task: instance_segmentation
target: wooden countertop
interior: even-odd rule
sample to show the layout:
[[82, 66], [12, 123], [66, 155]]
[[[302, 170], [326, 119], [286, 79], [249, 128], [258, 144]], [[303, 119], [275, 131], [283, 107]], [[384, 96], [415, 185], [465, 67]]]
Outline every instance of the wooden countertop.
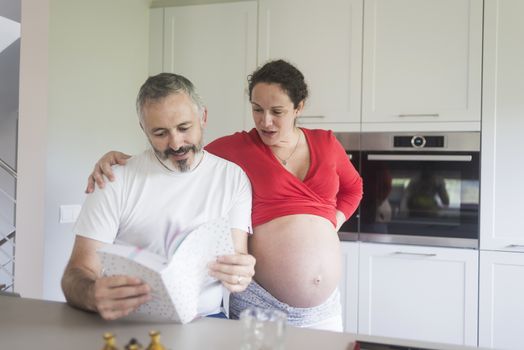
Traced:
[[[0, 349], [67, 349], [84, 350], [102, 349], [104, 343], [102, 337], [104, 332], [112, 332], [116, 337], [118, 347], [122, 350], [131, 338], [135, 338], [146, 348], [149, 343], [148, 331], [157, 330], [161, 332], [161, 341], [169, 350], [221, 350], [240, 349], [241, 341], [241, 325], [238, 321], [208, 318], [203, 318], [186, 325], [172, 324], [135, 323], [127, 321], [105, 321], [95, 314], [75, 309], [64, 303], [4, 296], [0, 296]], [[440, 345], [350, 334], [287, 327], [286, 336], [286, 350], [300, 349], [353, 350], [353, 341], [359, 340], [400, 345], [424, 347], [431, 349], [456, 350], [478, 349], [474, 348]]]

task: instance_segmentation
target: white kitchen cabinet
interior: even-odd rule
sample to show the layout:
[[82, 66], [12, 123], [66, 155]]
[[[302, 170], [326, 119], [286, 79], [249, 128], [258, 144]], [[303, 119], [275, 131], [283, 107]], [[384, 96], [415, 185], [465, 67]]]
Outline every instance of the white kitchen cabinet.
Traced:
[[359, 334], [363, 334], [475, 346], [477, 345], [478, 260], [478, 250], [366, 243], [360, 243], [359, 301], [358, 330]]
[[524, 2], [520, 0], [485, 0], [485, 18], [483, 100], [481, 174], [482, 183], [481, 200], [481, 231], [480, 248], [488, 250], [524, 251], [524, 226], [520, 224], [524, 197], [524, 187], [520, 177], [524, 172], [523, 158], [521, 153], [524, 148], [524, 138], [522, 134], [524, 127], [524, 58], [524, 22], [521, 17], [524, 12]]
[[483, 0], [366, 0], [364, 8], [363, 66], [362, 101], [362, 131], [457, 131], [480, 130], [482, 41], [482, 18]]
[[258, 53], [259, 65], [271, 59], [284, 59], [295, 65], [304, 74], [310, 90], [310, 96], [303, 114], [299, 120], [299, 124], [310, 127], [330, 128], [337, 131], [360, 131], [361, 61], [362, 26], [362, 14], [363, 0], [331, 0], [327, 1], [317, 0], [259, 0], [259, 30]]
[[164, 71], [163, 64], [163, 54], [164, 50], [163, 46], [164, 44], [163, 40], [164, 34], [164, 8], [151, 8], [149, 14], [149, 68], [148, 66], [149, 75], [155, 75], [160, 73]]
[[522, 201], [524, 190], [519, 176], [524, 170], [519, 153], [524, 147], [524, 139], [520, 131], [524, 129], [524, 89], [524, 46], [521, 41], [524, 36], [524, 23], [521, 18], [524, 11], [524, 2], [520, 0], [485, 0], [483, 84], [483, 98], [481, 175], [482, 183], [481, 200], [479, 332], [479, 346], [501, 349], [524, 349], [524, 341], [522, 326], [524, 319], [524, 228], [519, 224], [522, 213]]
[[[180, 6], [152, 10], [150, 27], [152, 35], [150, 68], [155, 74], [161, 61], [162, 70], [184, 75], [194, 83], [208, 109], [208, 123], [204, 135], [206, 143], [220, 137], [249, 127], [247, 123], [251, 118], [251, 109], [246, 92], [247, 86], [247, 77], [256, 67], [257, 1], [238, 2], [202, 5]], [[158, 25], [158, 11], [163, 12], [163, 26]], [[158, 38], [163, 38], [163, 44], [158, 44]], [[161, 47], [162, 53], [160, 60], [158, 52]]]
[[342, 259], [342, 275], [339, 287], [340, 291], [343, 315], [344, 332], [357, 333], [358, 327], [358, 289], [359, 257], [359, 242], [350, 242], [346, 241], [341, 243]]
[[479, 328], [479, 346], [500, 349], [524, 349], [524, 336], [522, 332], [524, 321], [524, 253], [495, 252], [491, 251], [480, 251], [480, 258]]

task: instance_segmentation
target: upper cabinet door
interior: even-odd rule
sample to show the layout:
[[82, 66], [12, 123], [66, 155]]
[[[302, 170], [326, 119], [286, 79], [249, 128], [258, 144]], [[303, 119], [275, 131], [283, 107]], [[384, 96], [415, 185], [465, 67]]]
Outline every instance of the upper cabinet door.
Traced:
[[303, 73], [310, 89], [310, 96], [303, 114], [299, 121], [302, 124], [311, 124], [323, 127], [330, 123], [346, 123], [334, 128], [343, 131], [359, 131], [360, 118], [361, 64], [362, 20], [362, 0], [331, 0], [327, 1], [317, 0], [259, 0], [259, 41], [258, 60], [259, 66], [270, 59], [284, 59], [296, 65]]
[[[482, 0], [366, 0], [364, 10], [363, 75], [362, 110], [363, 131], [391, 127], [401, 130], [413, 129], [424, 130], [480, 130], [482, 36], [482, 17], [483, 5]], [[379, 127], [372, 123], [383, 123]]]
[[481, 249], [516, 251], [524, 251], [524, 228], [520, 221], [522, 214], [524, 195], [524, 188], [520, 177], [524, 170], [521, 153], [524, 148], [524, 139], [522, 135], [524, 128], [524, 23], [523, 19], [524, 9], [524, 0], [486, 0], [485, 6], [484, 61], [482, 139], [482, 168], [481, 177], [482, 181], [481, 202]]
[[[164, 21], [163, 70], [184, 75], [194, 83], [208, 109], [208, 120], [204, 136], [206, 143], [220, 137], [249, 127], [251, 110], [246, 93], [247, 85], [247, 77], [256, 67], [256, 0], [230, 3], [172, 7], [164, 9]], [[152, 22], [151, 29], [156, 28]]]

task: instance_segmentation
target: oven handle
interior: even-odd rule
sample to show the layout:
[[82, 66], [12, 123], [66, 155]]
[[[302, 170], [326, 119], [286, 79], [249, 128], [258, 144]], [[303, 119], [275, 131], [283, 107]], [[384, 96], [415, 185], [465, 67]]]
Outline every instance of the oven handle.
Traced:
[[472, 155], [435, 155], [407, 154], [368, 154], [367, 159], [371, 161], [445, 161], [464, 162], [468, 162], [472, 161]]

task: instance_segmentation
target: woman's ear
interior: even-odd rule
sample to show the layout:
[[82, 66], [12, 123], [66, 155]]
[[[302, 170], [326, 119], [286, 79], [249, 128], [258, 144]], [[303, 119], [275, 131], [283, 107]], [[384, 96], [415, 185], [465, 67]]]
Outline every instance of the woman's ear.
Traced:
[[304, 108], [305, 102], [303, 99], [298, 105], [296, 109], [296, 115], [299, 117], [302, 112]]

